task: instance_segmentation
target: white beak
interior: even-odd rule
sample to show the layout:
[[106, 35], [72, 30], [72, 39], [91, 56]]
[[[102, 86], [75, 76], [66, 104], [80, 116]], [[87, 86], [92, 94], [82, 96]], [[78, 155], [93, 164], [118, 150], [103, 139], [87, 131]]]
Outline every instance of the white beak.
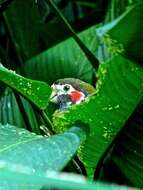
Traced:
[[54, 84], [51, 86], [53, 90], [51, 95], [50, 98], [50, 102], [55, 103], [57, 104], [58, 102], [57, 91], [55, 85]]

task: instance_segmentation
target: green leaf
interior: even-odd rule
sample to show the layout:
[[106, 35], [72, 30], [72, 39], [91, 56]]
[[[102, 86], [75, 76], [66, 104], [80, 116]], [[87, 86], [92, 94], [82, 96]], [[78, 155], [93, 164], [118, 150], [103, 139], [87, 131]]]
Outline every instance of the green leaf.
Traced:
[[0, 146], [1, 144], [0, 151], [0, 162], [4, 162], [3, 161], [7, 164], [12, 164], [16, 165], [20, 167], [25, 166], [29, 172], [30, 171], [36, 172], [40, 174], [46, 173], [47, 170], [51, 170], [58, 171], [64, 168], [65, 166], [71, 159], [80, 145], [85, 139], [85, 135], [84, 130], [81, 129], [77, 127], [73, 127], [66, 132], [66, 133], [58, 135], [55, 135], [51, 137], [45, 137], [31, 133], [27, 130], [15, 127], [8, 124], [6, 125], [0, 125]]
[[[11, 38], [11, 40], [15, 49], [20, 62], [26, 61], [28, 59], [46, 49], [58, 43], [71, 35], [67, 29], [64, 24], [59, 22], [59, 19], [51, 19], [50, 22], [46, 23], [45, 18], [40, 17], [39, 11], [38, 8], [38, 3], [35, 1], [31, 0], [27, 1], [23, 0], [19, 1], [20, 0], [14, 0], [10, 5], [8, 8], [4, 13], [5, 25], [6, 23], [7, 28]], [[49, 8], [45, 11], [47, 16], [49, 9]]]
[[112, 22], [104, 26], [97, 31], [98, 35], [103, 36], [104, 41], [105, 41], [110, 52], [114, 54], [122, 53], [123, 54], [129, 58], [138, 61], [142, 62], [143, 58], [142, 52], [143, 50], [143, 35], [142, 37], [143, 29], [142, 22], [143, 16], [142, 11], [143, 13], [143, 3], [141, 3], [126, 9], [128, 10], [124, 13], [122, 15]]
[[98, 69], [99, 63], [99, 62], [93, 53], [83, 42], [78, 36], [72, 27], [62, 13], [53, 1], [49, 0], [46, 0], [47, 4], [51, 7], [60, 20], [61, 21], [62, 21], [73, 38], [77, 43], [82, 50], [83, 52], [86, 56], [89, 61], [95, 69]]
[[22, 128], [23, 127], [25, 127], [25, 124], [21, 113], [20, 112], [19, 107], [17, 103], [16, 99], [13, 92], [8, 88], [7, 87], [3, 95], [0, 99], [0, 123], [5, 124], [10, 123], [11, 125], [15, 125]]
[[[25, 63], [25, 67], [24, 68], [26, 73], [28, 77], [35, 79], [46, 81], [47, 83], [51, 84], [56, 80], [60, 78], [72, 77], [73, 78], [78, 78], [90, 83], [92, 79], [93, 71], [93, 69], [88, 60], [84, 54], [75, 41], [71, 38], [69, 38], [69, 39], [61, 43], [50, 49], [35, 57]], [[84, 41], [91, 51], [95, 52], [96, 48], [96, 46], [95, 27], [92, 27], [79, 34], [80, 38]]]
[[40, 48], [39, 30], [41, 26], [40, 19], [37, 8], [36, 4], [33, 0], [29, 0], [27, 1], [23, 0], [19, 1], [20, 0], [14, 0], [8, 8], [4, 13], [4, 16], [6, 24], [12, 40], [14, 46], [19, 57], [23, 58], [23, 60], [27, 59], [34, 55], [38, 53]]
[[[21, 128], [27, 128], [27, 126], [29, 130], [36, 133], [36, 134], [40, 134], [39, 123], [38, 125], [37, 119], [35, 115], [34, 111], [32, 107], [28, 101], [22, 97], [19, 97], [20, 100], [21, 98], [21, 105], [17, 99], [17, 98], [11, 89], [7, 87], [3, 95], [0, 99], [0, 111], [1, 109], [0, 116], [0, 123], [5, 124], [9, 123], [9, 124], [17, 126]], [[21, 108], [22, 106], [23, 104], [23, 108]], [[25, 111], [25, 116], [24, 114]], [[27, 124], [28, 121], [28, 126]]]
[[84, 163], [88, 171], [92, 176], [94, 172], [94, 168], [98, 165], [99, 160], [103, 157], [105, 152], [106, 152], [113, 141], [122, 128], [124, 124], [134, 110], [137, 105], [141, 99], [143, 95], [143, 69], [136, 64], [126, 59], [121, 56], [115, 56], [113, 59], [106, 63], [101, 65], [99, 72], [99, 79], [97, 85], [96, 91], [96, 95], [93, 96], [86, 101], [79, 105], [72, 106], [68, 111], [63, 112], [57, 111], [53, 117], [53, 121], [55, 128], [53, 129], [57, 132], [62, 132], [66, 130], [73, 123], [78, 120], [89, 124], [89, 135], [84, 145], [79, 152], [79, 156]]
[[0, 80], [14, 89], [20, 93], [37, 106], [41, 109], [45, 109], [47, 107], [48, 103], [48, 98], [50, 97], [51, 93], [51, 89], [49, 85], [43, 82], [31, 80], [23, 77], [15, 73], [15, 71], [9, 70], [4, 67], [5, 66], [0, 65]]
[[36, 118], [37, 115], [36, 115], [32, 106], [25, 98], [21, 97], [20, 96], [23, 106], [26, 116], [26, 119], [28, 119], [30, 130], [31, 131], [37, 134], [40, 134], [39, 123], [38, 125], [39, 121], [37, 116]]
[[1, 162], [0, 169], [0, 186], [7, 189], [7, 190], [11, 190], [13, 186], [13, 189], [16, 190], [23, 189], [23, 187], [29, 190], [49, 189], [53, 188], [67, 190], [71, 190], [71, 186], [73, 190], [99, 190], [97, 189], [104, 190], [131, 190], [136, 189], [125, 186], [120, 186], [112, 184], [98, 183], [92, 183], [81, 176], [73, 174], [61, 173], [59, 173], [51, 171], [47, 171], [46, 174], [40, 175], [36, 173], [31, 171], [27, 171], [27, 168], [23, 167], [22, 170], [18, 169], [15, 165], [8, 165], [3, 162]]
[[116, 146], [112, 154], [112, 158], [116, 164], [128, 180], [130, 180], [131, 184], [132, 184], [137, 187], [143, 188], [143, 161], [142, 163], [143, 157], [143, 119], [142, 121], [143, 115], [143, 105], [142, 105], [138, 107], [134, 113], [130, 118], [126, 124], [126, 125], [121, 135], [116, 144]]

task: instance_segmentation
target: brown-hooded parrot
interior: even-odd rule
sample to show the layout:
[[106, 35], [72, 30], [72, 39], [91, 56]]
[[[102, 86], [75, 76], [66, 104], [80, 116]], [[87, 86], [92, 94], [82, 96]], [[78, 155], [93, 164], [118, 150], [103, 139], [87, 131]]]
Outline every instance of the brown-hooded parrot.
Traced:
[[60, 79], [53, 83], [51, 87], [52, 87], [53, 91], [51, 96], [50, 101], [59, 105], [59, 109], [62, 111], [68, 109], [69, 107], [70, 106], [74, 104], [79, 104], [84, 101], [87, 97], [91, 96], [95, 91], [95, 88], [91, 85], [78, 79], [72, 78], [63, 78], [65, 79]]

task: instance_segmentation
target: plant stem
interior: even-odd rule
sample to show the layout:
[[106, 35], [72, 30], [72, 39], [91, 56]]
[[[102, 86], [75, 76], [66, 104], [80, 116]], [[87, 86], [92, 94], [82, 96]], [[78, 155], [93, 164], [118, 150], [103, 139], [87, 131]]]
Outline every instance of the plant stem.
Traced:
[[55, 132], [53, 130], [53, 125], [49, 118], [45, 112], [46, 111], [40, 110], [40, 114], [42, 118], [43, 118], [45, 122], [48, 126], [48, 128], [51, 134], [55, 134]]

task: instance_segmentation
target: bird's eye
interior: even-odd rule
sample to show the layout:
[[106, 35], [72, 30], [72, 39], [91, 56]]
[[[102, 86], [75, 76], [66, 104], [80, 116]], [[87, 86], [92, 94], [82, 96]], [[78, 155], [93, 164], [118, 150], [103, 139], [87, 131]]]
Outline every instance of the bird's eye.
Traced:
[[63, 89], [65, 90], [63, 91], [67, 91], [71, 88], [70, 87], [69, 85], [65, 85]]

